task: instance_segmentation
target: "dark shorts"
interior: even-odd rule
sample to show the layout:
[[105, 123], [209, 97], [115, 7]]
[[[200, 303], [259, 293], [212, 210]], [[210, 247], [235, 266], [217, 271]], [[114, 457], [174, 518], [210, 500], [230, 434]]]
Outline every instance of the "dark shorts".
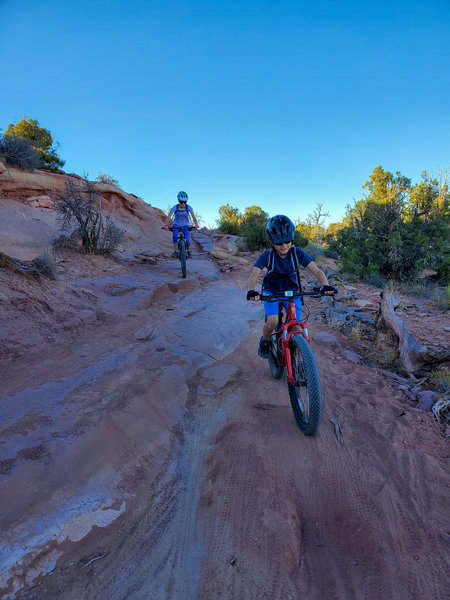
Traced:
[[182, 226], [174, 224], [173, 227], [173, 243], [176, 244], [178, 239], [178, 233], [179, 229], [183, 229], [186, 241], [188, 246], [190, 245], [190, 236], [189, 225], [185, 226]]
[[[264, 308], [266, 317], [273, 315], [278, 315], [278, 310], [279, 300], [283, 303], [286, 313], [288, 308], [289, 298], [281, 296], [278, 301], [273, 301], [269, 302], [264, 300]], [[300, 320], [302, 312], [302, 299], [299, 297], [295, 298], [295, 302], [297, 317], [298, 320]], [[268, 294], [274, 295], [277, 293], [267, 290], [263, 291]]]

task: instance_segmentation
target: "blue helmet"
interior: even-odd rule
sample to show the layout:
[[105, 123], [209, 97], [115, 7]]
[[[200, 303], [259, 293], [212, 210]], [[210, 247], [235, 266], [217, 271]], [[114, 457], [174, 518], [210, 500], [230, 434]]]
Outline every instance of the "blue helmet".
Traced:
[[182, 201], [187, 203], [188, 199], [188, 196], [186, 192], [182, 191], [180, 191], [177, 196], [177, 198], [179, 202]]
[[269, 220], [266, 227], [266, 233], [269, 239], [272, 244], [278, 244], [292, 242], [294, 238], [294, 224], [289, 218], [284, 215], [276, 215]]

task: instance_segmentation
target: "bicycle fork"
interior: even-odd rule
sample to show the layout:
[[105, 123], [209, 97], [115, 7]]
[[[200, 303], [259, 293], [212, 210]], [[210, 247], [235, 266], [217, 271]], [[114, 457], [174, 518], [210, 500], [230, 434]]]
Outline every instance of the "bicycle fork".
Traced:
[[298, 374], [293, 372], [291, 356], [290, 340], [293, 335], [302, 335], [310, 344], [306, 323], [299, 323], [302, 327], [302, 331], [288, 331], [288, 327], [283, 327], [280, 335], [280, 339], [284, 360], [284, 364], [281, 366], [285, 366], [287, 370], [287, 376], [289, 383], [293, 385], [293, 386], [297, 385], [296, 378]]

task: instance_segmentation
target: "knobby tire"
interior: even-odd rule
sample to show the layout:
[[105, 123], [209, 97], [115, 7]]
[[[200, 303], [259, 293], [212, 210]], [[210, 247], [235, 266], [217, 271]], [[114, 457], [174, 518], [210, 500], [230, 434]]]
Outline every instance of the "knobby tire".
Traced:
[[313, 353], [310, 346], [304, 337], [300, 335], [293, 335], [290, 340], [291, 362], [294, 378], [296, 385], [288, 384], [290, 399], [296, 421], [301, 430], [307, 435], [314, 435], [318, 429], [321, 419], [322, 403], [319, 376]]
[[183, 239], [180, 243], [180, 257], [181, 267], [182, 277], [186, 279], [186, 261], [187, 259], [186, 244], [184, 240]]
[[284, 376], [285, 368], [280, 366], [281, 357], [279, 356], [278, 347], [277, 349], [279, 337], [274, 334], [271, 339], [271, 352], [268, 360], [271, 374], [274, 379], [280, 379]]

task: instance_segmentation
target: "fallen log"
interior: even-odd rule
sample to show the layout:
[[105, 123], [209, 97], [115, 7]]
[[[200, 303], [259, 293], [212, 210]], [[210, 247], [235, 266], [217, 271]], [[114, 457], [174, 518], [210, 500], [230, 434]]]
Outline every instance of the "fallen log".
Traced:
[[403, 320], [395, 313], [394, 302], [392, 297], [387, 292], [381, 292], [380, 318], [378, 322], [378, 327], [382, 322], [388, 330], [392, 331], [397, 341], [398, 345], [397, 349], [402, 370], [408, 374], [421, 374], [427, 370], [425, 367], [435, 364], [445, 362], [450, 360], [450, 349], [439, 347], [429, 347], [421, 345], [408, 331]]

